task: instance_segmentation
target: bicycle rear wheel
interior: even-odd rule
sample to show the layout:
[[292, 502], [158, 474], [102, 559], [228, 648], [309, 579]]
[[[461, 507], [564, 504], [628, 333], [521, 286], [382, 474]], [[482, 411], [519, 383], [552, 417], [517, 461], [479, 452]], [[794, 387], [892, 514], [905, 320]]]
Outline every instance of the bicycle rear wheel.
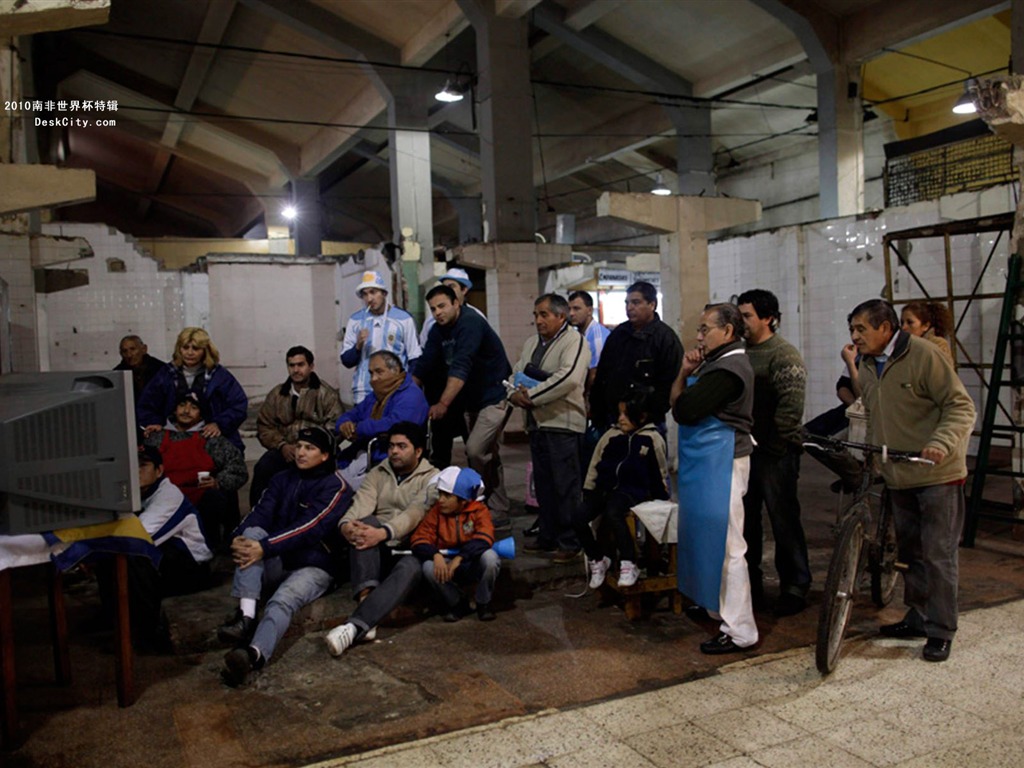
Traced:
[[889, 604], [895, 594], [898, 582], [897, 559], [898, 552], [894, 518], [887, 492], [883, 492], [877, 521], [876, 534], [868, 554], [869, 559], [868, 566], [871, 579], [871, 597], [876, 606], [882, 608]]
[[825, 676], [835, 669], [838, 662], [843, 638], [851, 612], [860, 572], [864, 541], [865, 522], [869, 512], [867, 504], [862, 502], [855, 507], [848, 516], [840, 531], [829, 567], [818, 624], [815, 656], [817, 669]]

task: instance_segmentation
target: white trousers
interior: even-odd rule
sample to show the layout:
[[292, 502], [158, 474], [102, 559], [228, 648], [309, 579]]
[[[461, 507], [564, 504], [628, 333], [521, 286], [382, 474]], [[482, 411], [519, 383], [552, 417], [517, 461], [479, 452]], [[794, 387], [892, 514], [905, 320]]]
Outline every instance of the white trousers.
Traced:
[[730, 499], [730, 509], [724, 562], [722, 568], [720, 599], [721, 613], [709, 612], [712, 617], [721, 620], [720, 631], [730, 636], [736, 646], [743, 648], [754, 645], [758, 640], [758, 633], [753, 613], [748, 567], [745, 559], [746, 543], [743, 535], [744, 517], [743, 497], [746, 493], [750, 469], [750, 456], [734, 459]]

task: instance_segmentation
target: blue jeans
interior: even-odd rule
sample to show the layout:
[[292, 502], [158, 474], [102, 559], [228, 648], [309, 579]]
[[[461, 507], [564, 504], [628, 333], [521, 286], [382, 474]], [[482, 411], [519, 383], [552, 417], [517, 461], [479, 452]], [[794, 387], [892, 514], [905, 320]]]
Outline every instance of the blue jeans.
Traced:
[[438, 582], [434, 573], [434, 564], [432, 560], [422, 562], [422, 573], [436, 594], [448, 608], [455, 608], [462, 599], [462, 593], [457, 585], [478, 581], [475, 596], [477, 605], [490, 604], [500, 567], [500, 558], [493, 549], [488, 549], [476, 560], [462, 563], [456, 572], [455, 578], [443, 584]]
[[[264, 590], [274, 589], [273, 593], [266, 605], [250, 645], [258, 649], [263, 658], [269, 660], [274, 650], [287, 631], [294, 613], [324, 594], [331, 585], [332, 579], [330, 574], [318, 567], [305, 567], [290, 571], [286, 569], [278, 556], [256, 562], [245, 568], [235, 568], [231, 596], [259, 600]], [[243, 530], [242, 537], [258, 541], [269, 535], [263, 528], [254, 527]]]

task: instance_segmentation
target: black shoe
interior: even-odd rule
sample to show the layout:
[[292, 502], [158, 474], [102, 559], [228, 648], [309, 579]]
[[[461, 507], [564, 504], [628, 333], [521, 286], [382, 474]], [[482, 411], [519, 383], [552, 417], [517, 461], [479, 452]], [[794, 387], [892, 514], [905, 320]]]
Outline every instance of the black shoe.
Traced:
[[244, 616], [239, 608], [230, 620], [217, 629], [217, 637], [222, 643], [239, 647], [248, 645], [256, 629], [256, 619]]
[[892, 638], [921, 638], [926, 637], [926, 633], [922, 630], [915, 627], [905, 621], [901, 621], [893, 624], [885, 625], [880, 626], [879, 631], [882, 636]]
[[806, 599], [798, 595], [790, 593], [782, 593], [776, 603], [773, 612], [776, 617], [786, 617], [795, 615], [803, 611], [807, 607]]
[[942, 662], [948, 659], [951, 650], [952, 640], [939, 638], [929, 637], [923, 649], [922, 655], [924, 660], [931, 662]]
[[451, 608], [443, 615], [443, 619], [445, 622], [452, 623], [457, 622], [470, 613], [470, 609], [467, 601], [463, 599], [455, 606]]
[[524, 536], [534, 537], [539, 536], [540, 532], [540, 518], [538, 517], [530, 527], [524, 530]]
[[694, 604], [687, 607], [684, 610], [685, 615], [692, 620], [699, 621], [709, 620], [710, 616], [705, 608], [699, 605]]
[[495, 620], [497, 615], [492, 611], [489, 603], [481, 603], [477, 605], [477, 614], [480, 621], [486, 622]]
[[712, 655], [717, 655], [741, 652], [745, 650], [736, 645], [731, 637], [724, 633], [720, 633], [716, 638], [700, 643], [700, 651], [705, 654]]
[[260, 667], [262, 659], [253, 647], [240, 647], [230, 651], [224, 656], [225, 668], [222, 673], [225, 682], [232, 687], [238, 687], [246, 685], [249, 681], [251, 673]]
[[555, 552], [551, 562], [558, 564], [567, 564], [572, 563], [579, 559], [582, 554], [582, 550], [578, 548], [576, 549], [570, 549], [558, 548]]

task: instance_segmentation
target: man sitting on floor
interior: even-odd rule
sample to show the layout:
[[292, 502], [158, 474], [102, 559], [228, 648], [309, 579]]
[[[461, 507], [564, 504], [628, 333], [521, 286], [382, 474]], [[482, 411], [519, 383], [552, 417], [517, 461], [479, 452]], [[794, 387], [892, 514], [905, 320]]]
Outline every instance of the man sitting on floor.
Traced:
[[[231, 686], [245, 685], [253, 671], [263, 668], [286, 631], [294, 613], [326, 592], [332, 582], [336, 556], [343, 545], [337, 531], [338, 522], [351, 503], [352, 493], [334, 465], [334, 435], [320, 427], [310, 427], [299, 432], [295, 466], [275, 475], [256, 506], [233, 533], [231, 549], [236, 567], [231, 595], [240, 600], [235, 616], [219, 628], [218, 637], [222, 642], [237, 645], [225, 655], [224, 680]], [[257, 624], [256, 607], [264, 588], [275, 590], [265, 606], [263, 618]]]

